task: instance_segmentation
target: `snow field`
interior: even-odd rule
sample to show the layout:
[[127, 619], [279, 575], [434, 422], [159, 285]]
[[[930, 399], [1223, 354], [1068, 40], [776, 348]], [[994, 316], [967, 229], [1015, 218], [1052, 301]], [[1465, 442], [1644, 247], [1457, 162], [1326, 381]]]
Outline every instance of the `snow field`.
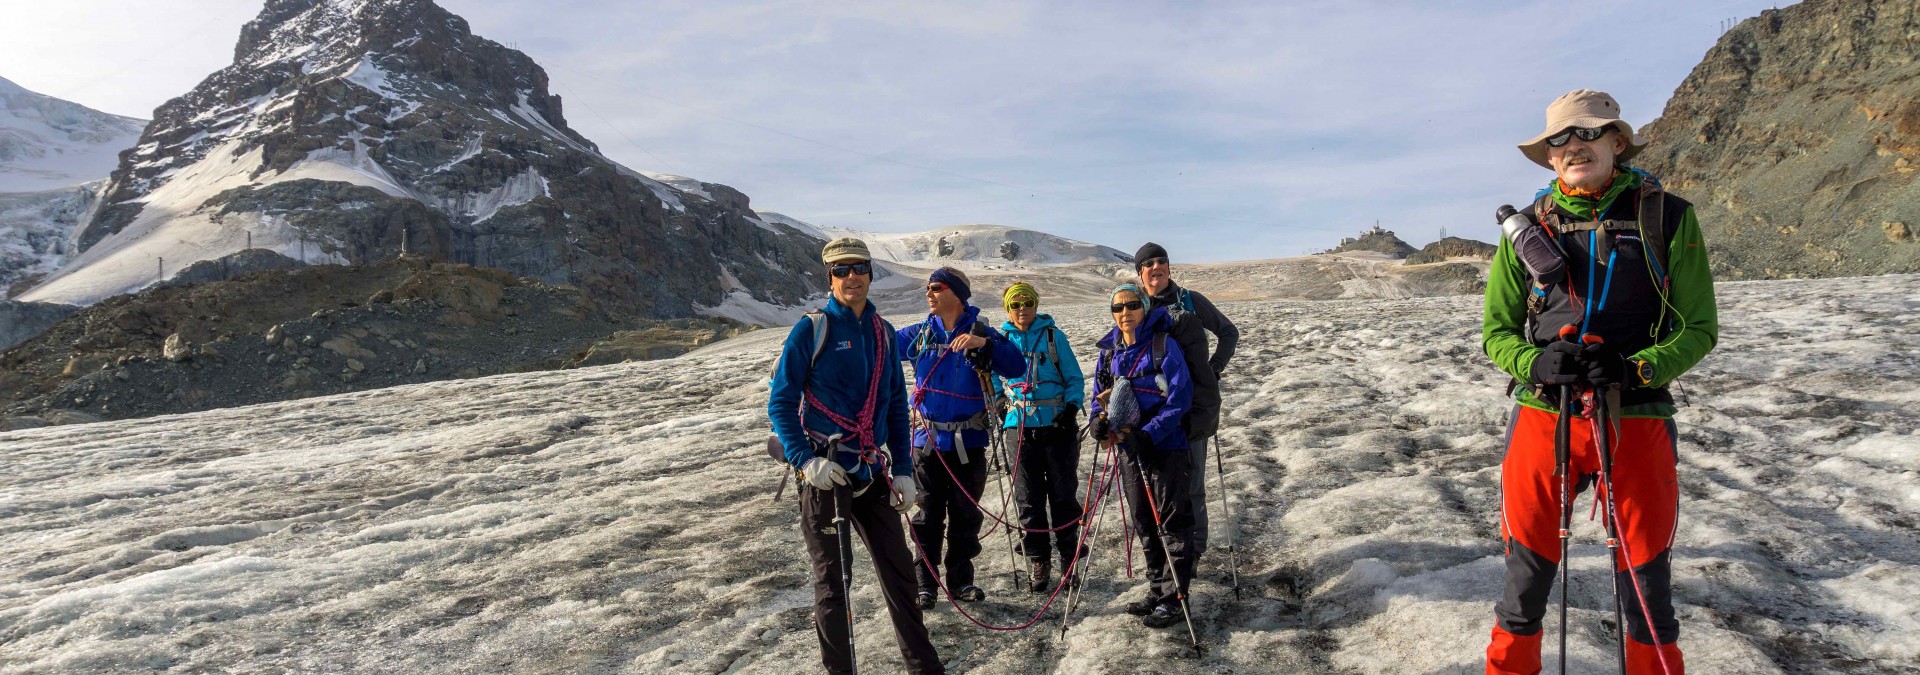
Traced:
[[[5, 672], [211, 671], [783, 673], [818, 669], [807, 566], [792, 495], [769, 501], [780, 471], [764, 458], [766, 380], [783, 329], [727, 340], [674, 360], [444, 382], [188, 415], [0, 433], [0, 661]], [[1147, 630], [1120, 609], [1144, 592], [1142, 579], [1125, 580], [1117, 513], [1107, 512], [1083, 602], [1065, 639], [1058, 639], [1059, 611], [1026, 633], [991, 633], [972, 627], [945, 604], [927, 614], [934, 641], [953, 670], [986, 673], [1093, 672], [1476, 672], [1502, 579], [1497, 510], [1506, 381], [1478, 351], [1479, 298], [1224, 304], [1244, 334], [1228, 376], [1221, 445], [1237, 531], [1243, 599], [1225, 585], [1227, 529], [1215, 476], [1208, 477], [1214, 535], [1195, 585], [1195, 621], [1209, 650], [1201, 660], [1187, 656], [1185, 629]], [[1693, 672], [1913, 672], [1920, 659], [1920, 527], [1919, 298], [1910, 277], [1723, 284], [1720, 348], [1681, 382], [1681, 528], [1676, 541], [1675, 594]], [[1571, 653], [1578, 673], [1611, 668], [1611, 609], [1599, 523], [1576, 523]], [[856, 546], [855, 606], [861, 667], [889, 673], [902, 667], [863, 546]], [[1041, 600], [1013, 589], [1003, 535], [994, 533], [978, 560], [988, 599], [967, 608], [993, 624], [1024, 622]], [[1107, 317], [1096, 307], [1053, 309], [1085, 365]]]

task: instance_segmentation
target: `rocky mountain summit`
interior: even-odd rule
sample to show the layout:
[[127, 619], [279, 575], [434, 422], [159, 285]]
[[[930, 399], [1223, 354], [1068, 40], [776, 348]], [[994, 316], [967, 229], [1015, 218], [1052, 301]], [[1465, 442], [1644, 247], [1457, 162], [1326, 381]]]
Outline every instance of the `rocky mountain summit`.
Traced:
[[1329, 250], [1325, 253], [1373, 252], [1384, 253], [1393, 258], [1405, 259], [1418, 250], [1397, 237], [1393, 231], [1382, 229], [1377, 224], [1357, 237], [1343, 238], [1338, 246]]
[[233, 63], [159, 108], [138, 144], [114, 169], [99, 206], [77, 234], [78, 256], [19, 299], [85, 305], [153, 283], [158, 258], [174, 269], [236, 253], [250, 244], [302, 262], [359, 264], [386, 259], [404, 251], [499, 269], [546, 283], [575, 285], [610, 311], [660, 318], [689, 316], [738, 292], [762, 302], [788, 306], [825, 289], [815, 256], [820, 242], [800, 231], [759, 220], [740, 191], [714, 184], [671, 186], [613, 162], [567, 124], [559, 98], [548, 91], [546, 73], [524, 54], [471, 33], [465, 21], [427, 0], [271, 0], [241, 31]]
[[1857, 275], [1920, 271], [1920, 183], [1915, 180], [1920, 146], [1920, 4], [1871, 0], [1808, 0], [1743, 21], [1721, 38], [1673, 95], [1661, 117], [1643, 130], [1652, 144], [1635, 162], [1695, 205], [1708, 243], [1715, 275], [1732, 279]]

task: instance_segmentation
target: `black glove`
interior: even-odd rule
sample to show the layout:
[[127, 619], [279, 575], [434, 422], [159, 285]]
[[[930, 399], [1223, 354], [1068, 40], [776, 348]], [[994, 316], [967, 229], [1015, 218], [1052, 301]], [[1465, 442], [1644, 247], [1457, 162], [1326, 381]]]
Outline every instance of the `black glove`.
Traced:
[[1053, 421], [1053, 425], [1062, 432], [1076, 436], [1078, 435], [1077, 418], [1080, 410], [1073, 404], [1066, 404], [1056, 414]]
[[967, 357], [971, 365], [977, 370], [986, 371], [991, 370], [991, 359], [992, 337], [982, 322], [974, 321], [969, 334], [986, 340], [987, 344], [968, 352]]
[[1220, 377], [1224, 372], [1228, 364], [1217, 358], [1210, 361], [1209, 366], [1216, 378]]
[[1111, 425], [1108, 419], [1104, 416], [1094, 417], [1090, 429], [1091, 436], [1097, 441], [1102, 442], [1106, 442], [1111, 434]]
[[1126, 445], [1135, 455], [1143, 460], [1151, 460], [1157, 456], [1158, 451], [1150, 435], [1142, 430], [1135, 429], [1129, 432], [1125, 441]]
[[1580, 367], [1584, 382], [1598, 388], [1603, 388], [1626, 381], [1627, 365], [1625, 357], [1608, 345], [1601, 343], [1585, 345], [1579, 357]]
[[1564, 341], [1556, 341], [1549, 344], [1533, 361], [1530, 370], [1531, 379], [1534, 383], [1549, 385], [1574, 384], [1583, 372], [1580, 361], [1582, 346], [1576, 343]]

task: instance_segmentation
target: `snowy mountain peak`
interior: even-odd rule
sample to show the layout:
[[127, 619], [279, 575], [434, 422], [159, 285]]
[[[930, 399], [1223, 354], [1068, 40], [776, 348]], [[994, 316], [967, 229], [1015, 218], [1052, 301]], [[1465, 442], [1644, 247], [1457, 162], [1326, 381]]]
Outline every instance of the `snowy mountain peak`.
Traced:
[[0, 193], [54, 190], [104, 178], [116, 165], [118, 152], [134, 145], [146, 121], [105, 113], [78, 104], [33, 92], [0, 76]]
[[[158, 109], [154, 121], [115, 171], [98, 211], [76, 238], [82, 254], [23, 298], [83, 304], [143, 287], [170, 268], [229, 255], [251, 243], [308, 262], [364, 263], [406, 250], [502, 269], [544, 281], [577, 285], [613, 309], [660, 317], [687, 316], [744, 288], [754, 300], [790, 305], [825, 286], [814, 259], [819, 245], [800, 232], [766, 226], [747, 209], [747, 196], [713, 183], [686, 190], [618, 165], [569, 127], [544, 71], [527, 55], [471, 33], [465, 21], [427, 0], [272, 0], [241, 31], [233, 63]], [[662, 276], [662, 260], [688, 269]]]
[[988, 224], [963, 224], [919, 232], [905, 233], [875, 232], [815, 225], [775, 211], [758, 211], [757, 215], [765, 222], [783, 225], [820, 238], [854, 237], [864, 240], [879, 260], [916, 266], [952, 265], [959, 267], [991, 266], [995, 268], [1060, 265], [1098, 265], [1132, 262], [1131, 256], [1115, 249], [1033, 230]]

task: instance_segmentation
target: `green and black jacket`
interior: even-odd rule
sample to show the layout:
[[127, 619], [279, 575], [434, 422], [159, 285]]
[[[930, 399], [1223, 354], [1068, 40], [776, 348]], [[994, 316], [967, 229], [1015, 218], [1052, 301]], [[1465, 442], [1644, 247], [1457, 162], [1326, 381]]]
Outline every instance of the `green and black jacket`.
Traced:
[[[1667, 233], [1670, 288], [1662, 299], [1657, 264], [1639, 250], [1637, 237], [1616, 235], [1603, 249], [1613, 255], [1611, 269], [1607, 255], [1593, 256], [1588, 234], [1575, 233], [1561, 236], [1562, 248], [1568, 252], [1568, 281], [1546, 291], [1538, 325], [1528, 334], [1528, 298], [1536, 292], [1531, 277], [1504, 236], [1491, 263], [1483, 319], [1483, 350], [1499, 368], [1521, 382], [1530, 382], [1530, 365], [1567, 317], [1590, 316], [1585, 327], [1632, 357], [1652, 363], [1655, 375], [1649, 386], [1631, 388], [1623, 394], [1624, 417], [1670, 418], [1676, 410], [1666, 386], [1705, 357], [1717, 343], [1717, 312], [1704, 239], [1692, 206], [1679, 197], [1665, 193], [1663, 221]], [[1596, 199], [1567, 196], [1554, 181], [1545, 204], [1568, 221], [1637, 220], [1637, 192], [1644, 178], [1638, 171], [1622, 171], [1608, 192]], [[1530, 387], [1516, 389], [1519, 404], [1551, 412], [1557, 409]], [[1591, 275], [1595, 296], [1587, 297]], [[1534, 206], [1525, 211], [1538, 222]], [[1595, 303], [1592, 314], [1585, 313], [1588, 303]]]

